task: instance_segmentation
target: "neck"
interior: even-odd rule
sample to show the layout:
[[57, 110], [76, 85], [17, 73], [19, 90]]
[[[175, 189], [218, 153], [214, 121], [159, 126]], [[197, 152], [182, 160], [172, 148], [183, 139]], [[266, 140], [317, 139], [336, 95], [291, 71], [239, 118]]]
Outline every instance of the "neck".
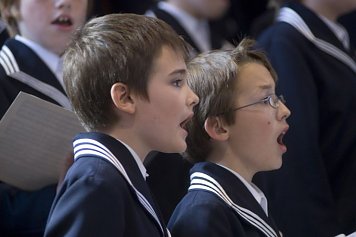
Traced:
[[199, 20], [203, 18], [199, 16], [189, 4], [190, 3], [186, 3], [186, 1], [174, 0], [168, 0], [167, 2], [186, 12], [190, 15]]
[[207, 161], [218, 164], [222, 165], [234, 171], [243, 177], [247, 182], [251, 183], [252, 181], [253, 176], [255, 173], [248, 169], [245, 164], [241, 160], [241, 159], [231, 152], [231, 150], [226, 147], [219, 149], [213, 149], [212, 153], [208, 157]]
[[127, 145], [134, 150], [139, 157], [143, 163], [145, 159], [149, 152], [149, 150], [140, 145], [139, 140], [132, 136], [133, 133], [131, 128], [126, 127], [122, 126], [118, 127], [117, 125], [117, 127], [113, 127], [103, 130], [99, 131], [105, 133], [119, 140]]
[[324, 2], [326, 1], [310, 0], [304, 0], [303, 3], [306, 7], [310, 9], [317, 14], [323, 16], [332, 21], [336, 22], [337, 18], [342, 14], [339, 13], [337, 8], [331, 4]]

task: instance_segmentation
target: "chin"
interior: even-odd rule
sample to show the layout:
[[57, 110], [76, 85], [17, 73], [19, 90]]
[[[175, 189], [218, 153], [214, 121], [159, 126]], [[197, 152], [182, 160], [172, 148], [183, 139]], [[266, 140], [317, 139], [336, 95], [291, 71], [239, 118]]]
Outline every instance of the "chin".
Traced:
[[270, 164], [270, 168], [269, 171], [277, 170], [281, 168], [282, 166], [282, 158], [280, 157], [278, 158], [277, 158], [273, 161], [275, 162]]
[[183, 143], [176, 144], [170, 145], [166, 144], [165, 147], [160, 147], [162, 148], [158, 150], [165, 153], [181, 153], [186, 151], [187, 146], [185, 142]]
[[280, 162], [279, 162], [274, 165], [274, 169], [272, 170], [276, 170], [281, 168], [282, 166], [282, 159], [280, 159]]

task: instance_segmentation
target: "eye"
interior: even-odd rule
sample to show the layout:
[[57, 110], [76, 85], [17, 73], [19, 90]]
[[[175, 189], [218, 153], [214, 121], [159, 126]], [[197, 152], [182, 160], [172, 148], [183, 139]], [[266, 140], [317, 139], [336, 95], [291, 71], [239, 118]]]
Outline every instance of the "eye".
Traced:
[[182, 79], [176, 79], [172, 82], [173, 86], [178, 87], [182, 87], [184, 83], [184, 80]]
[[268, 96], [264, 98], [260, 101], [266, 105], [270, 104], [269, 103], [270, 96]]

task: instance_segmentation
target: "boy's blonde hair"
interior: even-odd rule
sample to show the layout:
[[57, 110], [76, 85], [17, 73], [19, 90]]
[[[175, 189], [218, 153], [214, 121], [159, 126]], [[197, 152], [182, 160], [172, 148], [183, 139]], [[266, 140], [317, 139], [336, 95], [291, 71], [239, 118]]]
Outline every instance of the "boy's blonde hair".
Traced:
[[220, 116], [228, 125], [232, 125], [235, 121], [235, 114], [233, 110], [236, 93], [236, 83], [239, 79], [239, 70], [244, 64], [251, 63], [259, 63], [266, 67], [271, 74], [274, 81], [278, 80], [276, 74], [270, 63], [264, 53], [260, 50], [254, 49], [255, 41], [250, 39], [243, 39], [235, 49], [229, 50], [218, 50], [205, 53], [199, 55], [193, 59], [188, 64], [188, 84], [200, 99], [199, 104], [194, 107], [194, 116], [188, 127], [189, 131], [187, 139], [187, 152], [191, 160], [195, 162], [205, 161], [211, 152], [212, 149], [209, 136], [204, 128], [204, 123], [208, 117], [216, 116]]

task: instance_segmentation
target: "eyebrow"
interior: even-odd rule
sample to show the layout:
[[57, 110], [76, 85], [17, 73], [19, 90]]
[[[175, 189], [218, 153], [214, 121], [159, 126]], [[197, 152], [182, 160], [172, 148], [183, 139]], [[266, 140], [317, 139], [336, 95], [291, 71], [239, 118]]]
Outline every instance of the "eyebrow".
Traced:
[[180, 74], [183, 75], [187, 74], [187, 70], [185, 69], [179, 69], [175, 70], [168, 74], [169, 76], [172, 75]]
[[267, 90], [273, 89], [273, 85], [271, 84], [261, 84], [263, 85], [258, 85], [257, 89], [262, 91]]

